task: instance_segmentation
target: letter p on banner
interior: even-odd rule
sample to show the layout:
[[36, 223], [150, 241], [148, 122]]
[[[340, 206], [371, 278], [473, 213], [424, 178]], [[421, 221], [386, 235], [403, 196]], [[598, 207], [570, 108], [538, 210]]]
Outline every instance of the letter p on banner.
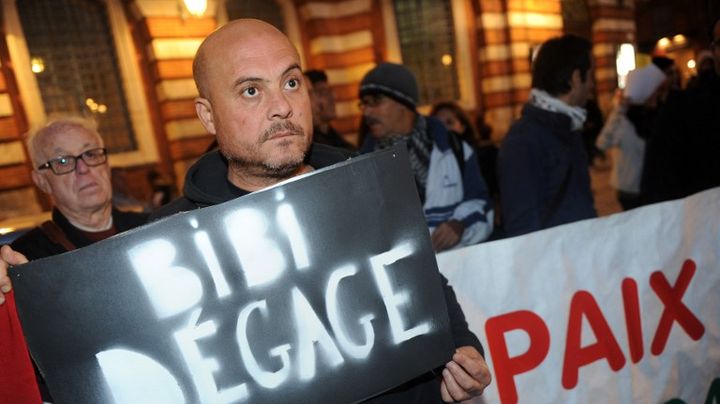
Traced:
[[[514, 380], [514, 376], [534, 369], [543, 361], [549, 352], [550, 338], [549, 330], [543, 320], [535, 312], [525, 310], [512, 312], [491, 318], [486, 322], [485, 329], [488, 341], [488, 348], [492, 358], [494, 371], [501, 402], [506, 403], [514, 403], [518, 401], [517, 389]], [[514, 357], [510, 357], [504, 333], [514, 330], [522, 330], [528, 335], [530, 342], [527, 352]]]

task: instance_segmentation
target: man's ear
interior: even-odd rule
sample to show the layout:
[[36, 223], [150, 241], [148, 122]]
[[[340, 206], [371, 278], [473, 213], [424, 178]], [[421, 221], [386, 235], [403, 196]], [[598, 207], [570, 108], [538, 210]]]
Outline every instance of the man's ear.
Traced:
[[579, 69], [574, 69], [571, 76], [570, 80], [570, 84], [571, 90], [578, 87], [582, 85], [584, 79], [581, 74]]
[[51, 195], [51, 188], [49, 184], [44, 175], [35, 170], [34, 169], [31, 173], [32, 179], [36, 186], [46, 194]]
[[216, 131], [213, 113], [212, 106], [209, 100], [205, 98], [199, 97], [195, 99], [195, 104], [196, 112], [201, 122], [204, 127], [210, 134], [215, 135]]

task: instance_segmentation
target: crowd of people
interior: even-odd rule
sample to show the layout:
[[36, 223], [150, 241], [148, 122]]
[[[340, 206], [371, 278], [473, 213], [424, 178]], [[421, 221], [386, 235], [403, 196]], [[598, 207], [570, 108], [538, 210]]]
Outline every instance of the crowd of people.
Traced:
[[[215, 205], [269, 187], [281, 181], [367, 153], [398, 145], [406, 145], [419, 199], [424, 211], [433, 248], [438, 252], [496, 238], [515, 236], [596, 216], [588, 168], [593, 155], [614, 147], [620, 150], [611, 180], [624, 209], [675, 198], [720, 185], [720, 160], [713, 155], [720, 149], [720, 21], [713, 26], [712, 59], [715, 69], [703, 71], [687, 90], [672, 89], [673, 61], [662, 57], [632, 73], [603, 127], [593, 129], [597, 150], [581, 134], [587, 119], [587, 104], [594, 90], [592, 45], [588, 40], [569, 34], [544, 42], [532, 64], [532, 91], [519, 119], [509, 129], [499, 150], [490, 137], [491, 131], [479, 113], [475, 125], [459, 105], [447, 101], [434, 106], [429, 117], [419, 113], [419, 86], [412, 71], [399, 63], [380, 63], [363, 76], [357, 92], [362, 119], [359, 131], [360, 144], [355, 146], [331, 126], [336, 116], [333, 94], [325, 72], [317, 70], [301, 71], [298, 53], [283, 33], [259, 20], [235, 20], [215, 31], [200, 45], [193, 64], [193, 74], [199, 95], [195, 102], [199, 120], [218, 143], [188, 170], [182, 196], [151, 213], [127, 213], [114, 208], [108, 154], [94, 124], [74, 116], [54, 119], [28, 137], [27, 143], [34, 169], [31, 179], [54, 203], [52, 219], [0, 250], [0, 304], [0, 346], [0, 402], [53, 402], [40, 374], [34, 374], [17, 318], [7, 268], [11, 266], [77, 249], [173, 213]], [[456, 352], [438, 377], [419, 377], [370, 400], [376, 402], [459, 402], [481, 394], [491, 379], [479, 340], [469, 329], [451, 287], [443, 283]]]

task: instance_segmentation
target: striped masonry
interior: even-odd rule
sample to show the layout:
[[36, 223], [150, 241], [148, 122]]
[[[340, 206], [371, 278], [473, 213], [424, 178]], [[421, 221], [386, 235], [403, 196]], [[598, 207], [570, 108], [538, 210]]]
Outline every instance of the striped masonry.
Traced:
[[22, 137], [25, 132], [29, 129], [22, 105], [19, 92], [9, 56], [7, 45], [3, 36], [0, 40], [0, 102], [0, 198], [2, 209], [0, 213], [0, 220], [10, 217], [24, 215], [35, 214], [42, 211], [42, 207], [38, 198], [39, 193], [35, 189], [31, 177], [32, 168]]
[[213, 13], [217, 8], [214, 1], [210, 1], [205, 15], [201, 18], [189, 17], [176, 1], [154, 0], [135, 0], [130, 8], [139, 46], [144, 52], [142, 58], [147, 63], [151, 110], [155, 110], [155, 129], [165, 141], [158, 145], [175, 172], [176, 178], [180, 183], [185, 173], [176, 169], [187, 166], [203, 153], [212, 140], [196, 116], [194, 102], [197, 92], [192, 76], [192, 61], [197, 50], [203, 39], [217, 27], [217, 22]]
[[510, 0], [478, 0], [476, 21], [478, 29], [478, 62], [480, 66], [480, 86], [483, 106], [487, 122], [494, 128], [493, 135], [500, 139], [506, 132], [520, 108], [526, 102], [531, 86], [530, 63], [532, 49], [548, 39], [562, 34], [563, 23], [561, 13], [561, 4], [559, 0], [536, 1]]
[[595, 74], [596, 88], [599, 104], [603, 112], [607, 114], [610, 110], [612, 97], [617, 87], [616, 54], [620, 44], [625, 43], [636, 43], [636, 29], [634, 19], [634, 0], [626, 0], [622, 2], [599, 0], [588, 0], [592, 22], [593, 55], [596, 69]]
[[[0, 67], [0, 191], [8, 190], [32, 186], [29, 173], [31, 169], [26, 154], [25, 147], [22, 140], [22, 135], [27, 129], [20, 105], [19, 93], [16, 86], [9, 63], [5, 62]], [[0, 43], [0, 54], [5, 61], [9, 57], [4, 39]]]
[[366, 72], [371, 69], [380, 58], [383, 45], [382, 21], [379, 17], [379, 1], [371, 0], [319, 1], [306, 1], [299, 6], [299, 14], [302, 21], [307, 69], [321, 69], [326, 71], [329, 83], [335, 94], [336, 104], [337, 120], [333, 123], [336, 129], [352, 142], [356, 140], [360, 112], [357, 106], [357, 91], [359, 83]]

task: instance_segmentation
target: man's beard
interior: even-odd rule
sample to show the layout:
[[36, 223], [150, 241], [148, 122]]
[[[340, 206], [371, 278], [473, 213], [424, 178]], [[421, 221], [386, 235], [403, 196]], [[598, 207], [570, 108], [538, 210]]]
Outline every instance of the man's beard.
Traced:
[[[220, 149], [227, 159], [231, 167], [237, 170], [247, 171], [254, 176], [276, 179], [286, 179], [292, 176], [303, 164], [310, 147], [310, 142], [297, 159], [275, 163], [268, 161], [263, 161], [254, 153], [248, 156], [232, 155], [224, 151], [221, 144]], [[289, 121], [274, 122], [263, 134], [256, 144], [258, 151], [263, 143], [267, 142], [278, 132], [284, 131], [292, 133], [292, 136], [297, 136], [306, 137], [304, 128]]]

